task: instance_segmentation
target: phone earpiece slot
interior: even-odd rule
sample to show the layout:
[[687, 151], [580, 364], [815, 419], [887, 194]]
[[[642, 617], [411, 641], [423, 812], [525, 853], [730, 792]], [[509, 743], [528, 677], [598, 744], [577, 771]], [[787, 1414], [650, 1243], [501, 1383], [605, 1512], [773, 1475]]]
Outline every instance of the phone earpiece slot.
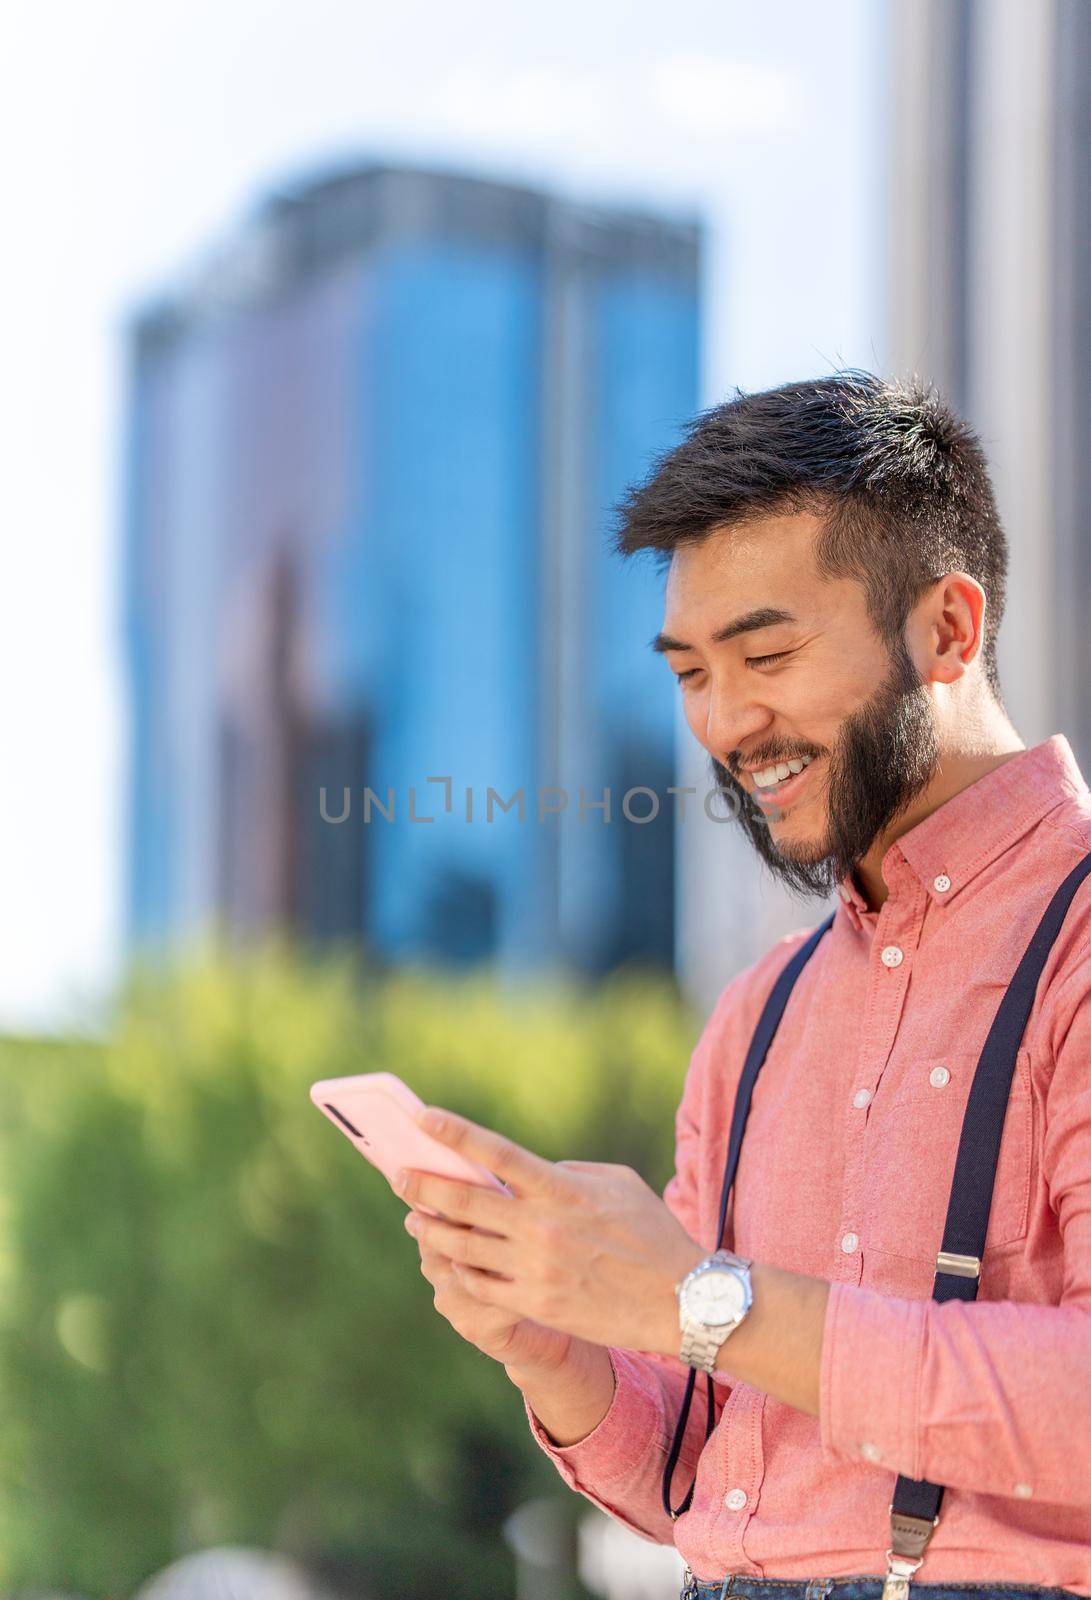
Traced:
[[329, 1103], [324, 1103], [325, 1109], [331, 1113], [335, 1118], [342, 1123], [344, 1127], [356, 1137], [363, 1139], [364, 1135], [333, 1105]]

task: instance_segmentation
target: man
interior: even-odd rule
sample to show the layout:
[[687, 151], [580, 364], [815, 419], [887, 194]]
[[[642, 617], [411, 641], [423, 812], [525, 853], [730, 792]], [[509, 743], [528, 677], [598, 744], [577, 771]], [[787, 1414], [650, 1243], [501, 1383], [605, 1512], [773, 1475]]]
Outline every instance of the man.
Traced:
[[[687, 721], [764, 863], [801, 894], [840, 894], [831, 926], [800, 973], [754, 1092], [723, 1243], [747, 1262], [751, 1303], [712, 1351], [716, 1428], [707, 1445], [700, 1389], [676, 1470], [680, 1490], [696, 1476], [691, 1506], [673, 1521], [660, 1498], [663, 1471], [692, 1358], [683, 1363], [678, 1286], [713, 1250], [730, 1117], [749, 1040], [775, 981], [811, 930], [791, 934], [725, 987], [695, 1048], [677, 1116], [677, 1170], [661, 1200], [628, 1168], [548, 1162], [448, 1112], [432, 1112], [441, 1137], [507, 1178], [515, 1200], [419, 1174], [407, 1175], [409, 1217], [438, 1308], [462, 1335], [501, 1362], [524, 1396], [533, 1432], [569, 1484], [644, 1537], [678, 1544], [700, 1593], [877, 1596], [887, 1567], [892, 1492], [897, 1475], [945, 1486], [944, 1505], [912, 1587], [924, 1600], [956, 1583], [1013, 1596], [1049, 1587], [1091, 1596], [1091, 903], [1078, 891], [1048, 957], [1014, 1064], [976, 1301], [931, 1298], [968, 1087], [999, 1002], [1056, 887], [1091, 849], [1091, 796], [1063, 736], [1026, 750], [1003, 709], [995, 660], [1008, 558], [981, 450], [973, 434], [931, 390], [844, 373], [734, 400], [704, 415], [622, 508], [620, 551], [652, 550], [668, 563], [663, 630], [654, 642], [678, 680]], [[781, 1582], [731, 1587], [732, 1574]], [[861, 1574], [871, 1586], [820, 1583]]]

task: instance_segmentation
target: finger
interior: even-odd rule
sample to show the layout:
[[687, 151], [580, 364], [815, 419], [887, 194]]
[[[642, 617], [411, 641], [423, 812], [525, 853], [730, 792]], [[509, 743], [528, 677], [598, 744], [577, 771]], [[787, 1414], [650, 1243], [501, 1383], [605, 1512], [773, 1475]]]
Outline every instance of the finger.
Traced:
[[409, 1230], [415, 1235], [422, 1249], [437, 1253], [458, 1266], [471, 1266], [495, 1273], [503, 1273], [510, 1269], [513, 1257], [509, 1242], [496, 1236], [436, 1219], [416, 1215], [413, 1220], [416, 1225]]
[[513, 1312], [521, 1317], [526, 1314], [518, 1303], [523, 1297], [518, 1286], [506, 1277], [495, 1275], [467, 1264], [459, 1266], [456, 1270], [465, 1283], [468, 1291], [476, 1300], [496, 1308]]
[[508, 1183], [519, 1193], [547, 1193], [554, 1182], [554, 1165], [505, 1137], [444, 1108], [426, 1107], [417, 1116], [418, 1123], [425, 1132], [483, 1166]]
[[506, 1234], [506, 1223], [512, 1219], [511, 1198], [479, 1185], [407, 1168], [395, 1183], [396, 1191], [412, 1206], [431, 1208], [449, 1219], [488, 1229], [498, 1234]]
[[[436, 1251], [422, 1246], [417, 1240], [419, 1249], [421, 1272], [435, 1288], [453, 1282], [461, 1287], [460, 1269], [452, 1260]], [[407, 1213], [406, 1224], [414, 1213]]]
[[[470, 1269], [447, 1258], [434, 1251], [429, 1251], [422, 1259], [427, 1259], [430, 1264], [429, 1272], [434, 1275], [429, 1279], [436, 1285], [452, 1285], [460, 1292], [467, 1295], [474, 1295], [466, 1274]], [[492, 1273], [486, 1269], [479, 1269], [485, 1277], [502, 1277], [502, 1275]]]
[[420, 1269], [423, 1277], [437, 1290], [445, 1290], [452, 1287], [464, 1294], [473, 1294], [465, 1278], [465, 1269], [437, 1252], [428, 1250], [420, 1252]]

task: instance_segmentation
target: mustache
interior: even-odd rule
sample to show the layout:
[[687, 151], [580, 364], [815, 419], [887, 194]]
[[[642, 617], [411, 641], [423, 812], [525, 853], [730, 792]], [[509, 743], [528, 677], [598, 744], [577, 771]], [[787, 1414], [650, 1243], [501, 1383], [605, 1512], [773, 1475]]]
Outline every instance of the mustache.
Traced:
[[[747, 769], [752, 771], [787, 762], [794, 759], [815, 759], [827, 753], [822, 747], [797, 744], [789, 747], [785, 742], [761, 747], [745, 757]], [[741, 780], [743, 773], [743, 757], [736, 752], [731, 752], [723, 765], [734, 779]], [[713, 759], [714, 768], [720, 765]]]

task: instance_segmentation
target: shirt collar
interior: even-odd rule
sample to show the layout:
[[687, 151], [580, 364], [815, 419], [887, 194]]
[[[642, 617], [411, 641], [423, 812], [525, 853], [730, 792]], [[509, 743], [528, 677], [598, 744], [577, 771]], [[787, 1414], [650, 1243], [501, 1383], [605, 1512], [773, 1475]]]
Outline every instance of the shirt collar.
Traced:
[[[946, 904], [1046, 814], [1067, 799], [1087, 796], [1089, 790], [1065, 736], [1057, 733], [1045, 741], [1020, 752], [952, 797], [895, 841], [883, 856], [881, 871], [889, 889], [893, 889], [903, 864], [912, 870], [932, 899]], [[837, 887], [847, 908], [858, 917], [867, 913], [868, 908], [850, 871]]]

